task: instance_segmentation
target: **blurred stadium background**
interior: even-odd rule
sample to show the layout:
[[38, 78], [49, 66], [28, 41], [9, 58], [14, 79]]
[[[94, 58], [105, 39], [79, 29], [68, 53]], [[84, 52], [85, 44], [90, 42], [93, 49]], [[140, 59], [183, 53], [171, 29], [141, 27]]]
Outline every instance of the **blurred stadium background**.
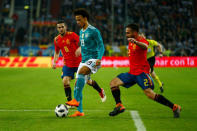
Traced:
[[53, 38], [57, 35], [56, 28], [56, 21], [61, 18], [65, 19], [68, 25], [69, 30], [78, 33], [79, 29], [75, 22], [72, 11], [78, 7], [84, 7], [90, 12], [91, 16], [90, 23], [95, 26], [101, 31], [106, 49], [105, 56], [126, 56], [127, 44], [124, 34], [124, 26], [132, 22], [139, 23], [141, 32], [145, 33], [148, 38], [154, 39], [162, 44], [165, 50], [164, 54], [168, 56], [197, 56], [197, 0], [71, 0], [0, 0], [0, 56], [53, 56]]

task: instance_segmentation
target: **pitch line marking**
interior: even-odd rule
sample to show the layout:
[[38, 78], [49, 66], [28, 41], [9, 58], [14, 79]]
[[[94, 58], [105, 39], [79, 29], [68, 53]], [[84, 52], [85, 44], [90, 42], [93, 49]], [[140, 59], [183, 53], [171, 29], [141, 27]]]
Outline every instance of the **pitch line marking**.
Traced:
[[134, 122], [137, 129], [137, 131], [146, 131], [146, 129], [141, 119], [139, 113], [138, 115], [138, 111], [130, 111], [130, 114]]
[[45, 109], [12, 109], [14, 110], [6, 109], [0, 109], [0, 112], [50, 112], [55, 110]]
[[[138, 111], [130, 110], [131, 111], [127, 111], [125, 112], [130, 112], [130, 114], [134, 122], [137, 129], [137, 131], [146, 131], [146, 129], [138, 113]], [[9, 109], [0, 109], [0, 112], [54, 112], [54, 110], [50, 109], [11, 109], [13, 110]], [[89, 109], [83, 111], [97, 112], [101, 112], [105, 111], [107, 112], [111, 110], [87, 110]]]
[[[54, 109], [0, 109], [0, 112], [52, 112], [56, 109], [52, 110]], [[107, 112], [111, 110], [87, 110], [89, 109], [83, 111], [97, 112], [107, 111]], [[70, 109], [74, 111], [76, 109]]]
[[[137, 129], [137, 131], [146, 131], [146, 129], [138, 113], [138, 111], [130, 110], [131, 111], [127, 111], [125, 112], [130, 112], [130, 114], [134, 122]], [[50, 109], [0, 109], [0, 112], [54, 112], [54, 110]], [[108, 112], [111, 110], [90, 110], [88, 109], [83, 111], [96, 112], [101, 112], [105, 111]]]

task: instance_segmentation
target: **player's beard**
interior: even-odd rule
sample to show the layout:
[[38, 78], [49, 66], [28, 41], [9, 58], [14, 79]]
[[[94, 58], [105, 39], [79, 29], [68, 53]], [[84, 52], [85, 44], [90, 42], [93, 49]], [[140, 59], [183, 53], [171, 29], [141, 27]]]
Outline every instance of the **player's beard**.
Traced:
[[129, 35], [131, 36], [127, 36], [127, 38], [135, 38], [135, 36], [133, 35]]
[[64, 36], [65, 34], [65, 30], [64, 32], [60, 32], [61, 36]]

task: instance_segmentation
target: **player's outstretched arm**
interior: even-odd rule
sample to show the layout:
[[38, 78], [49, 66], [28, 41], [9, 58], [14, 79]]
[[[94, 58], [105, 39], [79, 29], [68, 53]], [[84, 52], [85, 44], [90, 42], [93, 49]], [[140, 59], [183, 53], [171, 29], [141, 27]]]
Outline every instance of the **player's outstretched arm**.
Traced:
[[56, 69], [56, 63], [59, 57], [59, 55], [60, 51], [56, 52], [55, 50], [54, 55], [54, 57], [52, 67], [54, 69]]
[[132, 38], [128, 38], [128, 42], [129, 40], [130, 42], [135, 44], [139, 46], [144, 49], [147, 49], [148, 47], [148, 45], [144, 43], [137, 41], [135, 40], [137, 39]]
[[81, 47], [78, 47], [76, 51], [75, 52], [75, 56], [78, 57], [80, 56], [81, 52]]
[[162, 46], [159, 42], [157, 47], [159, 48], [157, 48], [160, 54], [159, 53], [159, 57], [162, 57], [163, 56], [162, 47]]

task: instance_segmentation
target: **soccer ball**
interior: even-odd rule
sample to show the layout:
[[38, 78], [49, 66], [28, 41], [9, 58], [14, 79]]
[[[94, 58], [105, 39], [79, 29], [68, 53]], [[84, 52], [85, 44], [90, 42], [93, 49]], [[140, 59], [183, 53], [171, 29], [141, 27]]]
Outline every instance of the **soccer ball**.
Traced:
[[68, 110], [67, 106], [63, 104], [58, 104], [60, 105], [56, 106], [55, 111], [56, 116], [59, 117], [66, 117], [68, 114]]

